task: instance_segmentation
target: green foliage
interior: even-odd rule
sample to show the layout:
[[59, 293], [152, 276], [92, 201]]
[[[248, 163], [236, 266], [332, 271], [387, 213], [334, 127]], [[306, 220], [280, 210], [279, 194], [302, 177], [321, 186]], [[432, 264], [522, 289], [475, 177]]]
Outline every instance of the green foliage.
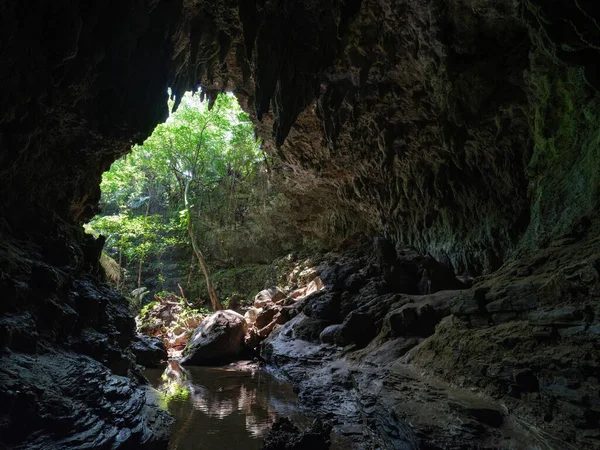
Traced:
[[100, 258], [100, 263], [108, 279], [112, 282], [117, 285], [120, 283], [121, 275], [121, 268], [119, 264], [111, 257], [105, 252], [107, 251], [102, 251]]
[[156, 301], [152, 301], [143, 307], [142, 308], [139, 315], [142, 320], [148, 315], [149, 311], [150, 311], [160, 302]]
[[166, 223], [161, 215], [142, 216], [135, 216], [131, 214], [121, 214], [106, 216], [97, 216], [90, 222], [89, 227], [97, 233], [107, 236], [106, 246], [116, 248], [131, 260], [144, 261], [149, 255], [161, 253], [167, 246], [176, 245], [182, 242], [180, 237], [181, 231], [179, 226], [174, 220]]
[[[178, 292], [180, 284], [192, 302], [205, 301], [207, 297], [199, 267], [193, 256], [188, 228], [189, 221], [194, 239], [211, 268], [228, 268], [254, 263], [264, 264], [285, 253], [301, 241], [290, 237], [290, 230], [297, 227], [298, 221], [293, 217], [283, 226], [283, 219], [277, 216], [277, 211], [295, 210], [276, 192], [281, 183], [271, 178], [273, 162], [263, 154], [248, 116], [241, 109], [233, 95], [220, 95], [210, 111], [197, 95], [186, 94], [177, 110], [141, 145], [134, 146], [130, 155], [115, 162], [103, 178], [101, 207], [104, 214], [92, 220], [90, 227], [95, 233], [107, 236], [107, 250], [123, 269], [121, 288], [125, 292], [141, 284], [152, 290], [167, 290]], [[232, 283], [223, 283], [218, 295], [223, 299], [234, 291], [240, 291], [248, 295], [258, 287], [268, 283], [269, 276], [237, 287]]]
[[185, 380], [177, 378], [171, 378], [164, 374], [161, 377], [162, 382], [158, 390], [164, 395], [164, 400], [166, 404], [164, 409], [168, 409], [169, 404], [173, 401], [181, 402], [186, 400], [190, 394], [189, 389], [185, 382]]

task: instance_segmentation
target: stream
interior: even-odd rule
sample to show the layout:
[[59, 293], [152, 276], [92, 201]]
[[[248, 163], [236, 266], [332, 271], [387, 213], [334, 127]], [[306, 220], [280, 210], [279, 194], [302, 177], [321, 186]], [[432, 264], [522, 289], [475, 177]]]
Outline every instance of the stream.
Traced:
[[[276, 419], [283, 416], [290, 418], [300, 429], [304, 429], [311, 421], [298, 407], [297, 398], [290, 384], [276, 377], [254, 364], [244, 362], [221, 367], [190, 367], [183, 368], [175, 361], [169, 361], [167, 368], [146, 369], [144, 373], [152, 385], [165, 395], [166, 406], [175, 418], [169, 450], [217, 450], [242, 448], [246, 450], [259, 450], [271, 426]], [[332, 450], [347, 448], [340, 443], [335, 443], [337, 437], [333, 436]]]

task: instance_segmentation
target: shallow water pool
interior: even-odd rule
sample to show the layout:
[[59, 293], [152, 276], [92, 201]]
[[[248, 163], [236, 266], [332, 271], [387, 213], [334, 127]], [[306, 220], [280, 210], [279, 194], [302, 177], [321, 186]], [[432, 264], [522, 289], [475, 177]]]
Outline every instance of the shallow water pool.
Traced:
[[290, 384], [277, 378], [254, 364], [240, 363], [222, 367], [197, 367], [183, 368], [175, 361], [170, 361], [166, 369], [148, 369], [144, 372], [151, 384], [165, 395], [166, 405], [175, 418], [169, 450], [206, 450], [243, 449], [248, 450], [261, 449], [263, 440], [275, 420], [282, 416], [288, 417], [303, 430], [311, 421], [299, 411], [296, 396]]

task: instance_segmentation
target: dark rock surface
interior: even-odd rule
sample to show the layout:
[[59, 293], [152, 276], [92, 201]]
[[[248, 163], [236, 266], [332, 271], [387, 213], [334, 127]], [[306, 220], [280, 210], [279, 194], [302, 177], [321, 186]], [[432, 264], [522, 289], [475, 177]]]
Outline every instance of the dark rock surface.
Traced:
[[[580, 260], [572, 266], [563, 266], [560, 274], [539, 265], [532, 275], [523, 268], [535, 266], [527, 259], [509, 267], [469, 289], [449, 290], [423, 295], [355, 288], [353, 278], [344, 269], [327, 268], [329, 288], [310, 299], [301, 314], [275, 331], [262, 345], [262, 356], [294, 383], [302, 405], [333, 424], [336, 432], [351, 438], [358, 448], [446, 449], [451, 448], [598, 448], [598, 384], [597, 319], [595, 294], [583, 287], [598, 274], [590, 271], [590, 264], [596, 257], [593, 248], [580, 244]], [[342, 323], [333, 324], [313, 316], [325, 299], [344, 298], [344, 302], [336, 303]], [[569, 257], [569, 249], [559, 246], [547, 252], [543, 259], [549, 265]], [[364, 286], [368, 287], [386, 272], [367, 268], [369, 261], [363, 261]], [[335, 255], [329, 264], [345, 267], [353, 266], [341, 255]], [[565, 292], [576, 297], [566, 306]], [[526, 274], [523, 278], [515, 278], [514, 271]]]
[[132, 351], [136, 358], [136, 362], [141, 365], [147, 367], [156, 367], [162, 364], [165, 364], [168, 359], [168, 355], [167, 350], [162, 340], [159, 338], [142, 335], [137, 335], [133, 341], [132, 346]]
[[323, 423], [317, 418], [306, 430], [300, 431], [288, 418], [279, 418], [273, 425], [264, 443], [263, 450], [326, 450], [330, 448], [330, 438], [331, 426]]
[[3, 447], [27, 450], [43, 449], [104, 448], [134, 449], [141, 448], [155, 449], [166, 448], [169, 436], [169, 428], [172, 422], [170, 415], [159, 406], [155, 393], [149, 386], [141, 386], [127, 377], [115, 375], [106, 367], [93, 359], [76, 353], [61, 351], [35, 355], [15, 352], [8, 355], [3, 355], [0, 367], [0, 396], [3, 406], [3, 411], [0, 417]]
[[192, 335], [186, 347], [183, 352], [180, 362], [183, 365], [208, 365], [226, 362], [240, 355], [244, 349], [244, 339], [247, 329], [247, 323], [243, 316], [231, 310], [219, 311], [205, 318]]
[[[91, 238], [72, 233], [70, 227], [63, 227], [58, 234], [65, 242], [57, 254], [53, 245], [43, 248], [7, 237], [3, 241], [3, 263], [12, 270], [1, 274], [2, 291], [7, 293], [2, 302], [3, 314], [0, 319], [0, 447], [26, 449], [117, 448], [164, 448], [168, 440], [168, 431], [171, 420], [169, 414], [158, 406], [158, 400], [137, 368], [130, 344], [134, 336], [134, 322], [124, 297], [104, 286], [94, 265], [87, 263], [92, 245]], [[62, 241], [47, 230], [46, 243]], [[85, 252], [78, 243], [88, 241]]]

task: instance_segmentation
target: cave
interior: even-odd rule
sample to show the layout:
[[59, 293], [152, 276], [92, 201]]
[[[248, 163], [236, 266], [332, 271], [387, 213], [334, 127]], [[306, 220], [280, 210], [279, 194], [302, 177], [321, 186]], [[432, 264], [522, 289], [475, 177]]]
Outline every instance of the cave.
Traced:
[[[253, 122], [265, 152], [287, 166], [286, 176], [296, 177], [300, 204], [315, 204], [349, 230], [344, 256], [320, 272], [326, 288], [308, 299], [301, 314], [278, 329], [262, 348], [266, 363], [286, 368], [302, 402], [367, 448], [430, 449], [513, 448], [600, 449], [600, 239], [598, 210], [600, 179], [599, 14], [592, 1], [494, 0], [408, 0], [239, 1], [125, 0], [104, 2], [20, 0], [0, 4], [0, 293], [0, 447], [13, 449], [167, 449], [171, 418], [154, 397], [131, 352], [136, 326], [122, 295], [107, 286], [99, 262], [104, 242], [84, 233], [82, 226], [98, 213], [102, 173], [168, 117], [169, 87], [174, 110], [186, 91], [195, 91], [212, 104], [220, 93], [232, 92]], [[331, 324], [339, 327], [334, 342], [344, 353], [307, 354]], [[293, 336], [311, 345], [290, 347]], [[356, 232], [370, 244], [360, 248]], [[322, 357], [319, 367], [305, 362]]]

